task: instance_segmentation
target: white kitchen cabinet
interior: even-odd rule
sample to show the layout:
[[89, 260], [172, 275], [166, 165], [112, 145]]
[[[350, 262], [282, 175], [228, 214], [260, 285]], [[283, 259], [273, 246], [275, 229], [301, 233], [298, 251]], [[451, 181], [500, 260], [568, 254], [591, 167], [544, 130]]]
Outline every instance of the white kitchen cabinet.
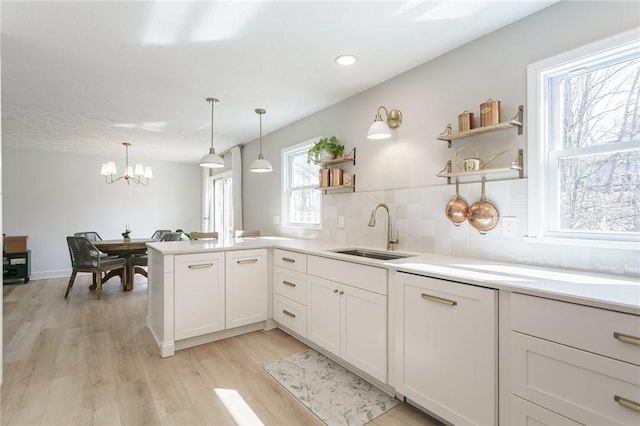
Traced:
[[174, 314], [175, 340], [183, 339], [223, 330], [225, 326], [225, 253], [200, 253], [196, 254], [175, 255], [175, 265]]
[[226, 329], [256, 323], [267, 319], [267, 293], [268, 289], [267, 272], [267, 249], [261, 249], [226, 252]]
[[274, 249], [273, 289], [274, 293], [273, 316], [274, 320], [284, 327], [302, 337], [307, 337], [307, 314], [306, 255], [301, 253], [278, 249]]
[[[514, 293], [510, 302], [510, 388], [513, 398], [520, 398], [532, 404], [524, 406], [528, 418], [536, 415], [530, 406], [541, 407], [578, 423], [588, 425], [621, 425], [640, 424], [640, 316]], [[510, 422], [516, 422], [523, 418], [522, 405], [510, 406]]]
[[397, 273], [401, 287], [398, 302], [397, 334], [396, 341], [399, 346], [396, 387], [400, 393], [436, 415], [456, 425], [497, 425], [497, 290], [490, 289], [405, 273]]
[[575, 422], [565, 417], [520, 398], [516, 396], [512, 395], [510, 401], [510, 410], [511, 414], [509, 424], [514, 425], [551, 426], [580, 426], [580, 423]]
[[[364, 289], [357, 286], [368, 286], [377, 290], [386, 289], [386, 271], [378, 268], [312, 256], [308, 256], [307, 295], [307, 336], [311, 341], [382, 382], [387, 382], [387, 295]], [[339, 282], [317, 276], [324, 275], [340, 279], [349, 283]], [[358, 275], [356, 271], [364, 272], [365, 277], [376, 277], [371, 281], [362, 280], [362, 275]]]

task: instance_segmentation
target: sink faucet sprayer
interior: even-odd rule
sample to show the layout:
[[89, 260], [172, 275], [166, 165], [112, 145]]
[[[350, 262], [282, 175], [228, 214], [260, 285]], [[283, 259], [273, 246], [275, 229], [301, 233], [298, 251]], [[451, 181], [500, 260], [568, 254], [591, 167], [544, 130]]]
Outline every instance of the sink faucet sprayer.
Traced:
[[378, 208], [383, 207], [387, 212], [388, 221], [387, 234], [387, 250], [393, 250], [393, 244], [399, 244], [399, 236], [396, 232], [396, 238], [392, 239], [393, 232], [392, 231], [392, 224], [391, 215], [388, 206], [384, 203], [379, 203], [372, 209], [369, 221], [368, 226], [374, 227], [376, 223], [376, 218], [375, 216]]

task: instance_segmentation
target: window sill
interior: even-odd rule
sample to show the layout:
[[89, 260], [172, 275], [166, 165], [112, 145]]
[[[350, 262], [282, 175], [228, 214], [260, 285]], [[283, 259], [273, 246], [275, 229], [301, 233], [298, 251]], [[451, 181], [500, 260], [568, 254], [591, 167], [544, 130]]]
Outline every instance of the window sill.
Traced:
[[535, 237], [525, 236], [523, 240], [526, 243], [562, 246], [574, 246], [594, 248], [599, 248], [614, 249], [636, 251], [640, 251], [640, 242], [635, 241], [617, 241], [595, 240], [549, 237]]

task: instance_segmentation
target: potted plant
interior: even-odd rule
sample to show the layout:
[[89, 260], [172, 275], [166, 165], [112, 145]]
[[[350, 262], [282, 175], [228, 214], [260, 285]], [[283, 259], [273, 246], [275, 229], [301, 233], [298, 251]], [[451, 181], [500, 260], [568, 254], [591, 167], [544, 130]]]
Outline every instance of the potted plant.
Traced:
[[122, 233], [121, 235], [122, 235], [125, 242], [130, 242], [131, 240], [130, 236], [131, 230], [130, 230], [128, 225], [126, 225], [125, 228], [125, 232]]
[[190, 236], [190, 234], [185, 232], [181, 229], [176, 229], [176, 233], [180, 234], [180, 240], [183, 241], [187, 241], [191, 239]]
[[313, 162], [317, 163], [321, 161], [324, 161], [335, 158], [344, 153], [344, 145], [340, 144], [335, 136], [331, 136], [330, 138], [321, 138], [316, 142], [314, 146], [309, 149], [307, 159], [307, 163]]

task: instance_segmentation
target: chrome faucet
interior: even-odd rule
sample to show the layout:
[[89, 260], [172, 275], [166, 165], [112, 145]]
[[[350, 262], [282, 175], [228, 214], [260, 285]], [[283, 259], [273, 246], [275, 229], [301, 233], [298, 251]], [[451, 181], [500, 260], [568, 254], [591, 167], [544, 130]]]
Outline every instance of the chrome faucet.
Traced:
[[392, 229], [392, 224], [391, 215], [388, 206], [384, 203], [379, 203], [372, 209], [369, 221], [368, 226], [374, 227], [376, 223], [376, 218], [375, 216], [378, 208], [383, 207], [387, 212], [388, 221], [387, 234], [387, 250], [393, 250], [393, 244], [399, 244], [399, 237], [396, 233], [396, 238], [392, 239], [393, 234]]

